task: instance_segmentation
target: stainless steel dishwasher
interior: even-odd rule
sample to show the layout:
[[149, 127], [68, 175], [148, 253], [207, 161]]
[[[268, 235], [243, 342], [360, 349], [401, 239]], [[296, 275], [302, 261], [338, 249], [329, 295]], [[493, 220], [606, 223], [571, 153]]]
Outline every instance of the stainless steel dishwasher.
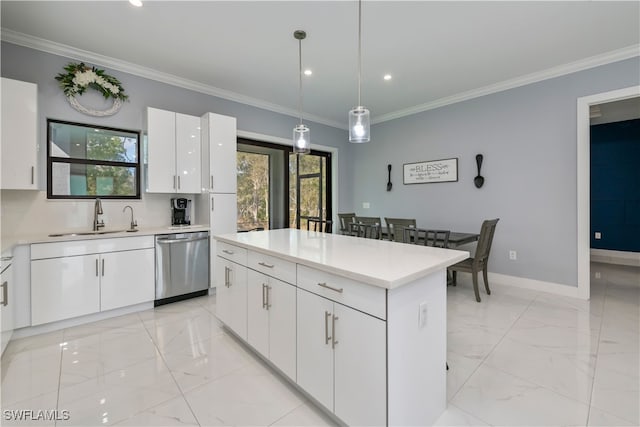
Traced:
[[154, 305], [156, 306], [207, 294], [210, 282], [209, 277], [209, 232], [176, 233], [156, 235], [156, 277], [155, 300]]

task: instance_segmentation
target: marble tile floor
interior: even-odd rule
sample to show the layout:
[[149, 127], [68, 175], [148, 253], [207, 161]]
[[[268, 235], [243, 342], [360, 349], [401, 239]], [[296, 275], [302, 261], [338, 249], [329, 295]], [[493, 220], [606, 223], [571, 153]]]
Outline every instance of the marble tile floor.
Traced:
[[[11, 342], [2, 358], [2, 378], [1, 389], [2, 425], [100, 425], [155, 426], [199, 425], [306, 426], [333, 425], [332, 420], [266, 366], [245, 347], [227, 335], [215, 317], [215, 297], [202, 297], [149, 310]], [[475, 302], [469, 279], [462, 274], [458, 287], [448, 287], [448, 358], [447, 386], [448, 406], [436, 425], [555, 426], [640, 426], [640, 268], [592, 263], [591, 300], [585, 301], [494, 284], [491, 297], [481, 291], [482, 303]], [[7, 410], [57, 410], [59, 421], [8, 421]]]

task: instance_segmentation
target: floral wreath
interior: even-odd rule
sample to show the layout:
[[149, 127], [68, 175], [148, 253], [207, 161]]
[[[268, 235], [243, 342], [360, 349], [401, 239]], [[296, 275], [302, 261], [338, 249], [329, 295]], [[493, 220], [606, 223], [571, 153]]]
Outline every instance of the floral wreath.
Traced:
[[[64, 68], [67, 72], [59, 74], [54, 78], [60, 82], [60, 86], [72, 107], [83, 113], [94, 116], [107, 116], [115, 114], [122, 107], [122, 102], [128, 99], [128, 95], [124, 94], [124, 89], [118, 79], [112, 76], [107, 75], [104, 70], [97, 69], [96, 67], [90, 67], [82, 63], [71, 63]], [[94, 110], [84, 107], [77, 101], [76, 97], [83, 94], [89, 87], [100, 92], [105, 99], [112, 98], [114, 101], [112, 107], [106, 110]]]

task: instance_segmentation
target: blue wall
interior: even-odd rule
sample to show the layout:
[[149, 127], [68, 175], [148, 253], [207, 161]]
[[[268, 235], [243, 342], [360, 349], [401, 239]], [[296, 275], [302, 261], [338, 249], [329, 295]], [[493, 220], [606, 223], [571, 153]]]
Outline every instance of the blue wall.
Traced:
[[[640, 119], [591, 126], [591, 248], [623, 251], [640, 252]], [[594, 238], [594, 232], [602, 233], [600, 241]]]

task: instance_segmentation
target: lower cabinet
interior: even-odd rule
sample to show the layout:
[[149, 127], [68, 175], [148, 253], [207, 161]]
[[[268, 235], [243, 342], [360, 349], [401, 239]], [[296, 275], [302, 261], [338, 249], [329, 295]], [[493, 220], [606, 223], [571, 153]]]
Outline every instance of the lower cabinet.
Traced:
[[296, 379], [296, 287], [290, 284], [250, 269], [248, 269], [247, 304], [247, 314], [248, 328], [247, 341], [261, 354], [292, 379]]
[[154, 286], [155, 278], [154, 268], [155, 264], [154, 249], [143, 249], [137, 250], [101, 254], [101, 276], [100, 293], [101, 311], [109, 310], [154, 300], [155, 296], [155, 290]]
[[247, 267], [217, 256], [214, 270], [216, 277], [216, 313], [217, 317], [238, 335], [246, 341], [247, 339]]
[[0, 355], [4, 352], [12, 336], [15, 323], [15, 310], [14, 312], [15, 303], [14, 292], [16, 288], [13, 281], [12, 268], [10, 263], [4, 270], [0, 271], [0, 337]]
[[310, 394], [348, 425], [386, 425], [386, 326], [384, 321], [299, 288], [297, 294], [297, 383]]

